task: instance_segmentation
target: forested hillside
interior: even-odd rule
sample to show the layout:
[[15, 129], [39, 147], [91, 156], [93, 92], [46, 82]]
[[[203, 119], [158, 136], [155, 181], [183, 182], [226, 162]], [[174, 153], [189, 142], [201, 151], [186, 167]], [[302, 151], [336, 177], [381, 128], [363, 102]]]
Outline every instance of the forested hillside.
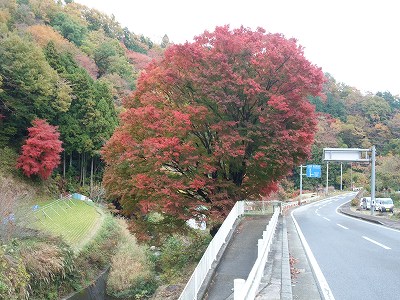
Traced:
[[[326, 99], [315, 97], [309, 99], [315, 106], [318, 113], [318, 129], [316, 133], [311, 162], [322, 164], [322, 148], [327, 147], [341, 147], [371, 149], [372, 144], [376, 146], [377, 152], [376, 187], [378, 193], [384, 193], [388, 194], [400, 190], [400, 174], [396, 171], [400, 166], [400, 95], [393, 95], [388, 91], [362, 94], [357, 88], [348, 86], [343, 83], [339, 83], [330, 75], [326, 74], [327, 81], [324, 86], [324, 94]], [[364, 186], [368, 191], [370, 183], [370, 166], [355, 164], [350, 169], [350, 164], [344, 164], [343, 188], [351, 189], [351, 178], [355, 187]], [[332, 164], [330, 185], [340, 188], [340, 168], [338, 164]], [[317, 185], [324, 186], [325, 178], [318, 179], [307, 180], [306, 186], [311, 189]]]
[[[0, 1], [0, 146], [12, 148], [19, 153], [34, 119], [44, 119], [59, 131], [63, 149], [62, 158], [63, 163], [58, 171], [72, 185], [84, 187], [90, 182], [91, 188], [94, 182], [101, 182], [101, 165], [99, 151], [103, 145], [110, 137], [118, 123], [118, 114], [122, 109], [123, 98], [130, 94], [135, 88], [136, 77], [142, 68], [154, 58], [161, 56], [163, 48], [144, 36], [135, 34], [126, 28], [122, 28], [114, 18], [70, 1], [65, 4], [51, 0], [11, 1]], [[164, 48], [168, 43], [167, 36], [164, 40]]]
[[[111, 216], [107, 220], [100, 239], [74, 261], [72, 250], [63, 241], [29, 231], [22, 234], [33, 235], [35, 252], [58, 259], [55, 264], [44, 266], [29, 255], [30, 242], [22, 247], [21, 236], [13, 240], [6, 230], [1, 230], [0, 266], [7, 266], [7, 272], [0, 272], [0, 296], [7, 295], [11, 298], [56, 299], [82, 287], [113, 260], [121, 266], [111, 271], [129, 270], [113, 277], [114, 295], [149, 298], [158, 285], [182, 283], [183, 274], [200, 256], [210, 237], [208, 233], [201, 235], [184, 224], [189, 219], [206, 220], [208, 228], [217, 228], [237, 200], [268, 198], [290, 199], [298, 194], [300, 164], [322, 164], [322, 149], [326, 147], [370, 148], [374, 144], [377, 150], [377, 194], [394, 195], [400, 188], [400, 97], [384, 90], [364, 93], [337, 80], [308, 60], [297, 41], [263, 29], [231, 28], [227, 25], [199, 34], [191, 44], [171, 45], [166, 34], [160, 44], [121, 26], [115, 18], [71, 1], [37, 0], [0, 0], [0, 186], [2, 190], [0, 222], [13, 215], [19, 202], [50, 195], [79, 192], [103, 204], [115, 215], [126, 217], [130, 232], [156, 250], [152, 256], [131, 241], [135, 239], [125, 230], [121, 231]], [[343, 188], [349, 189], [355, 186], [369, 190], [370, 165], [346, 164], [343, 168]], [[324, 190], [325, 183], [324, 167], [321, 179], [303, 179], [303, 188], [312, 191]], [[340, 164], [330, 164], [329, 185], [340, 188]], [[134, 269], [137, 256], [143, 269], [138, 278], [122, 281], [137, 271], [126, 268], [125, 258], [132, 262], [128, 265]], [[93, 273], [88, 265], [96, 265]]]
[[[60, 175], [63, 192], [75, 185], [90, 193], [95, 184], [101, 182], [103, 166], [99, 152], [118, 124], [118, 113], [124, 110], [122, 101], [136, 89], [136, 80], [139, 73], [152, 59], [161, 57], [164, 49], [169, 43], [166, 35], [160, 45], [119, 25], [117, 20], [98, 11], [70, 1], [65, 4], [51, 0], [1, 1], [0, 6], [0, 62], [0, 147], [12, 147], [19, 154], [34, 119], [45, 119], [50, 124], [57, 127], [63, 147], [62, 162], [57, 171]], [[324, 86], [324, 97], [311, 97], [310, 102], [315, 105], [318, 116], [318, 131], [315, 137], [312, 162], [318, 162], [323, 147], [356, 147], [367, 148], [375, 144], [379, 155], [378, 167], [383, 183], [378, 185], [378, 189], [398, 189], [398, 179], [389, 166], [396, 170], [399, 162], [400, 130], [400, 97], [385, 91], [364, 95], [354, 87], [336, 81], [327, 73], [327, 81]], [[365, 185], [355, 179], [355, 185]], [[314, 181], [313, 185], [322, 183]]]

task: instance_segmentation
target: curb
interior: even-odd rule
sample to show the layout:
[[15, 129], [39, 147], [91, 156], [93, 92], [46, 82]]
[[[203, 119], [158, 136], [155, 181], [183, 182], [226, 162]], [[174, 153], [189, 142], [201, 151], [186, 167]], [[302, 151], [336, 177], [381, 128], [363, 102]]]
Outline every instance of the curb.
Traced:
[[360, 219], [373, 223], [381, 225], [386, 226], [385, 223], [382, 222], [377, 220], [371, 219], [365, 216], [348, 212], [345, 211], [341, 208], [339, 209], [340, 213], [345, 214], [345, 215]]
[[286, 220], [286, 216], [282, 216], [283, 233], [282, 244], [282, 268], [281, 295], [281, 299], [284, 300], [292, 300], [293, 298], [292, 291], [291, 274], [289, 258], [288, 239], [287, 227]]

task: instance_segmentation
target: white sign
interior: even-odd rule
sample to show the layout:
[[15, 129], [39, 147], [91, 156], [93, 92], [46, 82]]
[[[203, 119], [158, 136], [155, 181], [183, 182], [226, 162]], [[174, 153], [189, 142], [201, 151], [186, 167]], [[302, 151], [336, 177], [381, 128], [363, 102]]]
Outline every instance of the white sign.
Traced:
[[323, 160], [329, 162], [369, 162], [370, 160], [370, 154], [369, 156], [370, 149], [348, 148], [324, 148], [323, 151]]

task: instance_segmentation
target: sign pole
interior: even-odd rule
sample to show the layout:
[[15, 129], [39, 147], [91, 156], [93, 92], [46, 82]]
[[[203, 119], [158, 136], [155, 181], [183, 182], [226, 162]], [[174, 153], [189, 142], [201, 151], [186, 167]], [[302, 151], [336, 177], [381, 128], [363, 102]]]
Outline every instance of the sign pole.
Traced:
[[328, 179], [329, 175], [328, 177], [329, 169], [329, 162], [327, 162], [326, 167], [326, 195], [328, 195]]
[[300, 206], [301, 205], [302, 195], [302, 175], [303, 177], [302, 168], [303, 167], [301, 164], [300, 169], [300, 192], [298, 205]]
[[371, 152], [371, 215], [374, 215], [375, 203], [375, 157], [376, 153], [375, 146], [372, 146]]
[[353, 192], [353, 183], [352, 168], [352, 163], [350, 163], [350, 173], [351, 181], [350, 179], [351, 185], [351, 189]]
[[342, 168], [343, 164], [341, 162], [340, 167], [341, 167], [340, 170], [341, 178], [340, 185], [340, 189], [342, 192], [343, 183], [342, 185], [343, 179], [342, 180], [343, 172]]

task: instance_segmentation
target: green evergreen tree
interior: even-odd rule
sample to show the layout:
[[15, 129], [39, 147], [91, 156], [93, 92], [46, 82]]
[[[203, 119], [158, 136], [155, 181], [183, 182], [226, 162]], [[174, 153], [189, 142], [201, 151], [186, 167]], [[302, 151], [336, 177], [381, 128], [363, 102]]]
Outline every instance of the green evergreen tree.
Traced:
[[45, 56], [40, 48], [34, 43], [25, 38], [21, 37], [16, 34], [10, 34], [0, 41], [0, 74], [2, 74], [3, 82], [2, 88], [4, 92], [0, 94], [0, 114], [4, 116], [4, 123], [0, 131], [0, 135], [2, 135], [4, 140], [12, 138], [14, 142], [23, 138], [26, 134], [26, 130], [30, 125], [31, 121], [37, 117], [46, 119], [53, 124], [58, 111], [65, 111], [71, 100], [70, 90], [68, 84], [60, 79], [57, 73], [48, 63]]

